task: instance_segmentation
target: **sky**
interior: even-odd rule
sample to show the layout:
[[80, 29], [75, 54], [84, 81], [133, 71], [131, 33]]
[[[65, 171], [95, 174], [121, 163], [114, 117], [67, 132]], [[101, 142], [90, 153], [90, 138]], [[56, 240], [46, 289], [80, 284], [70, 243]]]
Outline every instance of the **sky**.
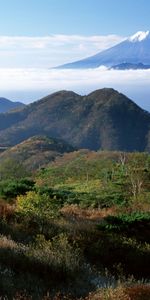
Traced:
[[105, 35], [113, 33], [120, 35], [129, 35], [139, 30], [139, 28], [142, 30], [149, 28], [149, 22], [150, 1], [148, 0], [85, 0], [9, 0], [0, 0], [0, 35], [9, 35], [13, 36], [16, 35], [23, 36], [21, 35], [34, 36], [43, 36], [51, 34], [82, 35]]
[[150, 8], [150, 0], [40, 0], [0, 0], [0, 96], [6, 97], [12, 100], [21, 101], [28, 103], [59, 89], [64, 89], [73, 90], [81, 94], [86, 94], [95, 89], [106, 87], [112, 87], [124, 93], [135, 101], [142, 107], [150, 110], [150, 75], [149, 71], [131, 71], [125, 72], [109, 71], [103, 68], [92, 70], [65, 70], [53, 70], [52, 67], [84, 58], [97, 53], [110, 47], [122, 41], [140, 30], [145, 31], [150, 29], [150, 20], [149, 16]]

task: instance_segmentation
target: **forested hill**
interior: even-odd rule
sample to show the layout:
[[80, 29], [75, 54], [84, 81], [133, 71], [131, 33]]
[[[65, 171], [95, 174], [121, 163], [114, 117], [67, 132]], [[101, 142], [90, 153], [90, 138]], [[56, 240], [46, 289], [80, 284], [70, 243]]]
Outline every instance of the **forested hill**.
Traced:
[[111, 150], [138, 151], [143, 151], [149, 149], [149, 140], [150, 114], [139, 107], [132, 101], [122, 94], [113, 89], [105, 88], [93, 92], [86, 96], [81, 96], [71, 91], [59, 91], [27, 106], [21, 110], [0, 115], [0, 137], [1, 145], [5, 146], [14, 145], [21, 142], [26, 139], [35, 135], [45, 135], [49, 137], [62, 139], [68, 143], [78, 148], [86, 148], [94, 150], [103, 149]]
[[20, 102], [14, 102], [5, 98], [1, 97], [0, 98], [0, 113], [4, 113], [9, 111], [13, 109], [13, 110], [16, 109], [22, 108], [25, 107], [25, 104], [24, 104]]

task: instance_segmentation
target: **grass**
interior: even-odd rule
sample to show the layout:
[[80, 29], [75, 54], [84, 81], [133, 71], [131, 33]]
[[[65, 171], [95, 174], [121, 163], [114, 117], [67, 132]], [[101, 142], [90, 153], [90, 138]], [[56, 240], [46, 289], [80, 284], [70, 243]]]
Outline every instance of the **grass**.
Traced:
[[[149, 300], [150, 298], [150, 285], [146, 284], [139, 283], [137, 284], [129, 284], [131, 285], [125, 284], [120, 284], [115, 288], [109, 288], [99, 289], [95, 292], [90, 292], [87, 296], [83, 297], [74, 297], [68, 294], [69, 295], [64, 295], [64, 294], [60, 292], [56, 292], [56, 295], [51, 295], [54, 293], [48, 292], [41, 298], [39, 299], [44, 300]], [[26, 292], [19, 293], [15, 293], [17, 294], [13, 297], [13, 300], [33, 300], [34, 298], [26, 293]], [[9, 300], [9, 298], [4, 296], [5, 297], [1, 298], [0, 299], [6, 300]]]
[[[54, 163], [48, 169], [43, 169], [28, 182], [23, 180], [17, 180], [22, 183], [18, 193], [18, 184], [9, 181], [1, 182], [0, 219], [0, 297], [11, 299], [52, 299], [59, 300], [66, 299], [95, 300], [99, 299], [122, 300], [130, 299], [137, 300], [149, 300], [150, 289], [148, 284], [144, 284], [142, 280], [148, 281], [150, 277], [150, 246], [149, 231], [150, 221], [149, 190], [150, 168], [147, 156], [126, 154], [126, 162], [120, 163], [118, 154], [101, 153], [87, 153], [83, 151], [82, 156], [78, 151], [64, 156]], [[97, 278], [97, 274], [115, 279], [116, 285], [98, 289], [93, 278]], [[128, 277], [135, 277], [131, 283], [127, 282]], [[9, 199], [5, 196], [9, 191]]]

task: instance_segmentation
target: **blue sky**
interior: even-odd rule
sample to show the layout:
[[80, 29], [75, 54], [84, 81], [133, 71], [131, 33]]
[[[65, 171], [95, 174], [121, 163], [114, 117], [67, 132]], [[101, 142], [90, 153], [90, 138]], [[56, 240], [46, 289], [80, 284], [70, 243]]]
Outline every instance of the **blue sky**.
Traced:
[[133, 99], [141, 106], [150, 110], [150, 71], [114, 72], [110, 72], [106, 70], [68, 71], [51, 70], [51, 67], [84, 58], [93, 55], [122, 41], [140, 30], [145, 31], [150, 30], [150, 0], [0, 0], [0, 95], [15, 100], [20, 100], [28, 103], [57, 90], [62, 89], [66, 89], [73, 90], [81, 94], [85, 94], [95, 89], [106, 87], [112, 87], [124, 93], [128, 96]]
[[66, 34], [95, 35], [110, 34], [112, 33], [120, 35], [129, 35], [139, 30], [148, 30], [150, 27], [150, 20], [149, 16], [150, 8], [150, 0], [0, 0], [0, 35], [16, 35], [39, 36], [54, 34]]

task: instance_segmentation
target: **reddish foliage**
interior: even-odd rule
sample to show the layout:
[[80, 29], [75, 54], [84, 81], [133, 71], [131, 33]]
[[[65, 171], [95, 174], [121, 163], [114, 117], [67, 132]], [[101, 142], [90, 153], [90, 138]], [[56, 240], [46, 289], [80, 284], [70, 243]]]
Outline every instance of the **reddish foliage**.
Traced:
[[4, 218], [8, 220], [11, 218], [14, 213], [15, 209], [14, 205], [11, 205], [7, 203], [2, 200], [0, 200], [0, 217], [3, 218]]

